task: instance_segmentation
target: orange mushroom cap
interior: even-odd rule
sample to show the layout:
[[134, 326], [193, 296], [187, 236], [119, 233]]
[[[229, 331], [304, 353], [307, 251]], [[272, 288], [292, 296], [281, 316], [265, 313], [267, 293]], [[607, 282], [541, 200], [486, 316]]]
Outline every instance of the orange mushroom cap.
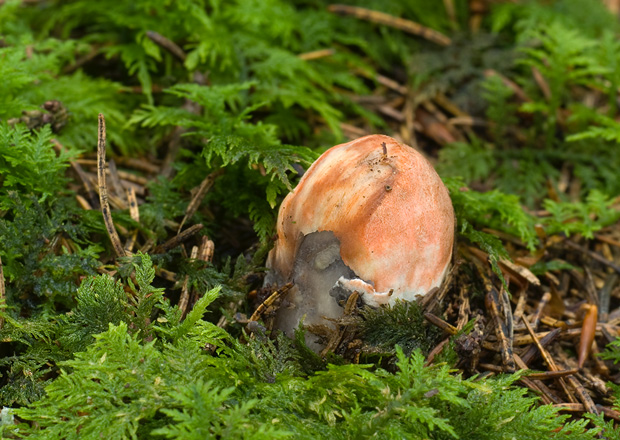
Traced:
[[314, 232], [331, 231], [340, 242], [340, 255], [343, 261], [360, 278], [353, 280], [339, 280], [360, 293], [367, 304], [393, 303], [397, 299], [411, 300], [440, 285], [450, 264], [453, 245], [455, 221], [452, 203], [446, 188], [430, 163], [414, 149], [384, 135], [371, 135], [330, 148], [309, 168], [294, 191], [285, 198], [279, 211], [276, 243], [268, 258], [267, 265], [276, 273], [275, 278], [283, 281], [291, 279], [297, 251], [304, 236]]

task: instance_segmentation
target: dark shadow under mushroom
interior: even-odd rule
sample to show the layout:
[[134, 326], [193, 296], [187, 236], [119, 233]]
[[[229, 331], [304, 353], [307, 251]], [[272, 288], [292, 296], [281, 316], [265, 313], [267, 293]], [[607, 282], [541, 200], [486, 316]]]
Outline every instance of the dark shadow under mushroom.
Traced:
[[[340, 304], [352, 293], [341, 286], [337, 281], [342, 277], [349, 279], [357, 278], [356, 274], [343, 262], [340, 253], [340, 242], [331, 231], [313, 232], [304, 236], [297, 252], [293, 269], [292, 280], [294, 286], [287, 295], [277, 313], [275, 325], [291, 338], [303, 317], [304, 325], [326, 325], [333, 328], [333, 324], [323, 317], [335, 319], [342, 315], [343, 309]], [[316, 344], [312, 335], [307, 334], [306, 341], [310, 347], [316, 350], [320, 349], [320, 344]]]

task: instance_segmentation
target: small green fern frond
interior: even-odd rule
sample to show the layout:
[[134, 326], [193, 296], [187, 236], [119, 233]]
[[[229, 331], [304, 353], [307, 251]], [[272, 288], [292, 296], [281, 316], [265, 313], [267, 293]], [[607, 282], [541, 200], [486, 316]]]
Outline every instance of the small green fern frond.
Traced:
[[243, 83], [208, 87], [195, 84], [179, 84], [166, 91], [173, 95], [194, 101], [204, 107], [204, 114], [201, 118], [188, 112], [170, 107], [144, 107], [132, 116], [130, 123], [151, 127], [157, 125], [178, 125], [193, 129], [186, 135], [205, 141], [202, 154], [207, 164], [218, 158], [224, 166], [244, 160], [250, 165], [261, 164], [271, 176], [277, 178], [290, 188], [287, 172], [293, 171], [292, 163], [301, 162], [308, 165], [317, 155], [307, 148], [282, 145], [278, 139], [276, 126], [260, 122], [253, 123], [247, 122], [251, 115], [260, 105], [243, 107], [247, 100], [242, 96], [256, 83], [247, 82]]
[[504, 231], [513, 234], [518, 237], [532, 250], [537, 246], [538, 239], [534, 230], [534, 218], [524, 211], [517, 196], [506, 194], [496, 190], [483, 193], [469, 190], [460, 179], [445, 179], [445, 183], [449, 190], [457, 217], [460, 221], [464, 220], [477, 227], [487, 227]]
[[0, 208], [7, 209], [8, 205], [7, 195], [9, 191], [18, 191], [23, 194], [31, 194], [36, 196], [41, 203], [47, 198], [66, 192], [65, 185], [64, 171], [75, 152], [64, 152], [57, 156], [51, 145], [52, 132], [48, 124], [39, 131], [33, 133], [25, 127], [20, 125], [13, 128], [4, 122], [0, 122], [0, 173], [3, 177], [0, 183]]
[[613, 208], [614, 199], [596, 190], [592, 190], [587, 196], [585, 202], [557, 202], [549, 199], [545, 200], [544, 205], [545, 209], [550, 212], [550, 217], [543, 219], [543, 223], [546, 227], [549, 234], [553, 234], [561, 232], [567, 235], [580, 234], [587, 238], [593, 238], [595, 232], [606, 226], [613, 224], [620, 219], [620, 210]]
[[491, 75], [481, 84], [484, 91], [483, 96], [488, 104], [486, 111], [486, 116], [492, 123], [490, 130], [494, 141], [500, 148], [510, 146], [506, 144], [510, 136], [507, 136], [507, 129], [517, 124], [518, 120], [516, 116], [517, 109], [517, 105], [509, 101], [515, 92], [504, 83], [498, 75]]
[[408, 355], [417, 349], [427, 354], [440, 335], [435, 327], [428, 327], [419, 305], [415, 302], [398, 301], [393, 306], [375, 308], [365, 307], [362, 312], [362, 320], [359, 325], [365, 342], [387, 352], [393, 352], [398, 345]]
[[473, 138], [470, 143], [458, 142], [448, 144], [441, 149], [439, 153], [439, 161], [436, 167], [440, 175], [447, 177], [458, 177], [463, 179], [465, 183], [469, 184], [475, 181], [482, 181], [488, 177], [497, 166], [497, 159], [492, 147], [481, 140], [477, 138]]
[[117, 325], [121, 322], [125, 322], [129, 319], [126, 312], [127, 306], [127, 296], [121, 283], [106, 275], [103, 275], [85, 279], [78, 289], [76, 297], [77, 305], [70, 315], [66, 316], [66, 325], [62, 326], [60, 337], [61, 344], [71, 352], [85, 350], [94, 340], [93, 335], [98, 334], [106, 330], [110, 323]]
[[620, 124], [613, 119], [602, 115], [599, 115], [596, 119], [600, 126], [591, 125], [584, 131], [570, 135], [566, 138], [569, 142], [587, 139], [602, 139], [609, 142], [620, 143]]

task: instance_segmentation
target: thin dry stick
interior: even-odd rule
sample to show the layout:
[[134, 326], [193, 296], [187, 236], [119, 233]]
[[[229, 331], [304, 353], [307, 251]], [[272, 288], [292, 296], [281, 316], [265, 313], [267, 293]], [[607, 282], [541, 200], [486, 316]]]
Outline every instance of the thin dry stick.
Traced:
[[405, 120], [405, 114], [391, 106], [386, 104], [387, 105], [381, 105], [377, 107], [377, 110], [381, 113], [399, 122], [404, 122]]
[[469, 114], [462, 110], [443, 93], [437, 93], [433, 99], [434, 102], [448, 112], [456, 117], [463, 117], [474, 118]]
[[[337, 331], [333, 333], [327, 344], [320, 354], [321, 357], [325, 357], [330, 351], [335, 351], [342, 341], [343, 338], [347, 329], [347, 324], [342, 322], [342, 318], [341, 321], [337, 323], [338, 327]], [[359, 295], [358, 291], [354, 291], [348, 298], [345, 305], [344, 309], [343, 318], [351, 315], [355, 309]]]
[[158, 33], [150, 30], [146, 32], [146, 36], [154, 42], [161, 47], [165, 49], [175, 56], [181, 61], [183, 62], [186, 60], [187, 56], [183, 49], [175, 43], [169, 39]]
[[579, 381], [575, 377], [571, 375], [566, 378], [575, 391], [579, 399], [583, 404], [588, 412], [598, 415], [599, 413], [593, 400], [587, 391]]
[[[42, 2], [42, 0], [21, 0], [22, 3], [27, 4], [36, 4]], [[7, 2], [4, 0], [0, 0], [0, 6]]]
[[598, 404], [597, 403], [596, 408], [602, 412], [606, 417], [611, 418], [618, 422], [620, 422], [620, 412], [608, 407], [603, 406], [603, 405]]
[[407, 87], [388, 77], [378, 74], [377, 74], [375, 78], [378, 83], [402, 95], [407, 95], [408, 91]]
[[[487, 292], [485, 300], [486, 307], [492, 317], [492, 320], [496, 336], [500, 344], [500, 352], [504, 366], [510, 371], [515, 371], [516, 368], [513, 356], [513, 339], [510, 335], [510, 331], [504, 320], [507, 320], [508, 314], [511, 314], [511, 310], [506, 310], [505, 307], [500, 306], [500, 293], [490, 284], [486, 286]], [[503, 314], [501, 309], [504, 309]]]
[[550, 404], [555, 403], [550, 398], [550, 397], [546, 395], [545, 391], [541, 388], [537, 382], [532, 380], [527, 377], [522, 377], [518, 380], [522, 383], [528, 388], [540, 396], [544, 404]]
[[[117, 209], [123, 210], [127, 209], [127, 204], [122, 199], [118, 197], [114, 194], [107, 192], [107, 199], [110, 206]], [[92, 176], [92, 182], [98, 193], [99, 189], [97, 176]], [[116, 228], [119, 228], [118, 224]]]
[[333, 49], [320, 49], [322, 50], [317, 50], [309, 52], [304, 53], [297, 55], [298, 58], [307, 61], [313, 60], [333, 55], [336, 51]]
[[467, 289], [461, 288], [459, 291], [459, 299], [460, 303], [459, 307], [457, 324], [456, 327], [460, 332], [469, 321], [471, 311], [470, 306], [469, 295], [464, 291]]
[[[129, 204], [129, 210], [131, 218], [139, 224], [140, 221], [139, 209], [135, 190], [133, 187], [129, 187], [126, 191], [127, 197]], [[125, 245], [125, 250], [129, 253], [131, 253], [136, 242], [138, 233], [138, 229], [135, 229], [130, 236]]]
[[[207, 237], [203, 235], [201, 243], [198, 249], [197, 259], [208, 263], [212, 262], [214, 251], [214, 242]], [[197, 300], [197, 292], [195, 288], [191, 292], [190, 300], [189, 300], [191, 304], [195, 304]], [[220, 320], [224, 326], [226, 322], [226, 317], [223, 315]], [[217, 326], [220, 326], [219, 321]]]
[[[516, 335], [513, 342], [513, 346], [518, 346], [529, 345], [534, 341], [531, 335], [527, 334], [522, 335]], [[562, 331], [563, 339], [570, 339], [576, 336], [580, 336], [582, 331], [581, 328], [575, 328], [566, 330]], [[491, 335], [487, 341], [483, 342], [483, 347], [490, 350], [494, 351], [498, 350], [496, 342], [497, 338]], [[550, 331], [542, 331], [544, 332], [535, 333], [535, 336], [540, 339], [552, 332]], [[595, 336], [600, 336], [602, 333], [602, 324], [597, 324]]]
[[207, 237], [203, 235], [198, 258], [201, 260], [208, 262], [212, 262], [214, 251], [214, 242]]
[[[533, 344], [529, 347], [525, 353], [521, 355], [521, 359], [527, 364], [531, 363], [536, 357], [539, 352], [537, 346]], [[549, 344], [557, 338], [562, 331], [562, 328], [557, 328], [550, 332], [538, 340], [543, 347]]]
[[[588, 411], [585, 405], [578, 403], [561, 403], [553, 405], [563, 411], [576, 412], [582, 413]], [[606, 417], [611, 418], [617, 421], [620, 421], [620, 414], [612, 409], [601, 405], [595, 405], [596, 409], [603, 413]]]
[[[549, 316], [542, 316], [540, 322], [543, 324], [547, 326], [555, 328], [566, 329], [569, 327], [566, 321], [564, 321], [553, 318]], [[571, 324], [574, 326], [577, 324]]]
[[528, 269], [524, 267], [505, 259], [500, 260], [500, 264], [510, 271], [514, 272], [514, 273], [528, 282], [536, 286], [540, 286], [541, 284], [540, 280]]
[[101, 208], [107, 231], [115, 251], [118, 257], [122, 257], [127, 256], [122, 245], [118, 234], [114, 226], [109, 207], [105, 173], [106, 141], [106, 129], [104, 116], [100, 113], [98, 116], [98, 145], [97, 152], [98, 158], [97, 162], [98, 174], [98, 183]]
[[568, 239], [565, 243], [570, 247], [574, 249], [578, 250], [588, 255], [595, 260], [606, 265], [614, 270], [620, 274], [620, 265], [618, 265], [613, 262], [608, 260], [604, 257], [596, 252], [592, 251], [569, 240]]
[[288, 283], [281, 288], [272, 293], [263, 303], [259, 305], [259, 306], [252, 315], [248, 321], [257, 321], [267, 308], [273, 304], [277, 299], [287, 292], [293, 287], [293, 283]]
[[554, 392], [542, 381], [536, 381], [536, 382], [538, 386], [545, 394], [547, 396], [551, 399], [553, 403], [558, 404], [563, 402], [563, 400]]
[[608, 10], [614, 15], [618, 15], [620, 11], [620, 1], [616, 0], [603, 0], [603, 3]]
[[514, 82], [496, 71], [491, 69], [484, 70], [485, 77], [496, 76], [500, 78], [504, 85], [510, 88], [521, 101], [527, 102], [531, 101], [520, 86], [519, 86]]
[[586, 290], [586, 298], [589, 304], [593, 304], [598, 306], [599, 300], [597, 290], [592, 272], [588, 266], [584, 266], [584, 286]]
[[424, 318], [434, 325], [440, 328], [447, 333], [451, 335], [455, 335], [458, 333], [458, 329], [440, 318], [433, 314], [428, 312], [424, 312]]
[[156, 267], [156, 275], [166, 280], [171, 282], [176, 283], [177, 279], [177, 274], [171, 271], [164, 269]]
[[539, 87], [545, 98], [549, 101], [551, 98], [552, 94], [549, 86], [545, 80], [543, 76], [539, 70], [532, 66], [531, 69], [533, 77], [535, 81]]
[[[475, 267], [481, 278], [486, 292], [485, 299], [485, 306], [492, 318], [492, 322], [495, 334], [498, 341], [498, 346], [502, 359], [504, 365], [508, 371], [515, 371], [516, 367], [513, 352], [514, 342], [512, 310], [503, 287], [500, 293], [493, 285], [481, 263], [476, 263]], [[486, 261], [486, 258], [478, 253], [473, 254], [482, 261]]]
[[154, 249], [153, 253], [157, 254], [159, 253], [163, 253], [178, 246], [190, 238], [204, 227], [202, 224], [197, 224], [190, 227], [164, 243], [158, 246]]
[[369, 134], [369, 132], [368, 132], [362, 128], [357, 127], [354, 125], [341, 122], [340, 127], [344, 133], [348, 138], [353, 139], [359, 137], [365, 136]]
[[70, 74], [74, 72], [87, 63], [94, 59], [99, 53], [100, 55], [101, 47], [95, 44], [88, 53], [82, 56], [77, 58], [73, 64], [67, 65], [62, 69], [62, 74]]
[[117, 173], [122, 183], [127, 187], [126, 181], [140, 185], [144, 186], [150, 181], [146, 178], [123, 170], [118, 170]]
[[148, 238], [146, 242], [139, 248], [140, 251], [144, 253], [150, 252], [153, 247], [155, 244], [155, 242], [153, 238]]
[[131, 217], [135, 222], [140, 223], [140, 218], [139, 209], [135, 190], [133, 187], [129, 187], [126, 192], [127, 194], [127, 198], [129, 202], [129, 212]]
[[542, 380], [553, 379], [566, 376], [572, 375], [578, 373], [579, 370], [577, 368], [573, 369], [553, 371], [549, 371], [540, 373], [528, 373], [528, 377], [532, 379]]
[[404, 109], [405, 119], [405, 123], [401, 127], [401, 132], [404, 140], [407, 144], [412, 146], [414, 149], [419, 150], [417, 143], [417, 139], [415, 134], [416, 126], [415, 116], [415, 112], [417, 105], [414, 99], [414, 90], [408, 90], [406, 94], [406, 99]]
[[[545, 362], [548, 366], [551, 371], [560, 371], [553, 359], [542, 345], [539, 340], [527, 319], [522, 319], [528, 332], [532, 338], [539, 351]], [[574, 403], [576, 403], [575, 397], [570, 392], [566, 383], [562, 377], [557, 379], [569, 400]]]
[[426, 39], [440, 45], [446, 46], [451, 44], [451, 39], [439, 32], [421, 25], [415, 22], [397, 17], [384, 13], [364, 8], [338, 4], [334, 4], [327, 7], [330, 12], [353, 16], [357, 18], [392, 27]]
[[459, 116], [457, 117], [453, 117], [448, 120], [448, 124], [453, 127], [459, 126], [470, 127], [474, 127], [476, 126], [481, 127], [485, 127], [492, 124], [481, 118], [475, 118], [471, 116]]
[[77, 199], [79, 205], [85, 210], [90, 210], [93, 208], [92, 207], [88, 201], [82, 196], [78, 194], [76, 194], [76, 201]]
[[452, 337], [448, 337], [442, 341], [434, 348], [431, 351], [428, 355], [425, 364], [426, 367], [430, 366], [433, 362], [435, 357], [440, 353], [442, 352], [446, 345], [450, 343]]
[[158, 174], [161, 168], [157, 165], [140, 158], [128, 157], [120, 157], [116, 160], [123, 166], [142, 171], [152, 174]]
[[137, 228], [135, 231], [134, 229], [126, 242], [124, 248], [127, 254], [128, 255], [132, 255], [133, 251], [133, 249], [137, 240], [138, 232]]
[[180, 225], [179, 224], [178, 232], [180, 232], [186, 221], [192, 217], [197, 210], [201, 203], [206, 193], [210, 189], [214, 182], [215, 178], [223, 174], [223, 170], [219, 170], [210, 174], [202, 181], [193, 197], [188, 206], [184, 217]]
[[[517, 298], [517, 303], [514, 308], [513, 314], [513, 318], [514, 322], [518, 324], [519, 320], [523, 318], [526, 302], [526, 295], [527, 294], [523, 293]], [[518, 329], [519, 325], [516, 325], [515, 328]]]
[[[535, 311], [531, 325], [534, 330], [537, 330], [540, 322], [543, 311], [546, 306], [551, 299], [551, 292], [545, 292], [542, 296], [539, 302]], [[525, 321], [525, 319], [522, 320]]]
[[501, 306], [504, 312], [505, 323], [505, 327], [507, 331], [507, 336], [509, 339], [510, 347], [513, 347], [514, 335], [514, 323], [510, 301], [508, 294], [502, 285], [500, 293], [500, 300]]
[[[532, 379], [528, 376], [529, 377], [522, 377], [524, 383], [527, 385], [528, 381], [535, 387], [540, 390], [542, 396], [545, 403], [561, 403], [562, 401], [560, 398], [549, 392], [550, 390], [541, 381], [536, 379]], [[528, 365], [520, 358], [518, 354], [514, 353], [513, 357], [518, 368], [522, 370], [529, 370]]]
[[595, 238], [603, 242], [611, 245], [616, 247], [620, 247], [620, 241], [614, 239], [608, 236], [597, 234], [595, 234]]
[[119, 199], [124, 203], [124, 189], [119, 176], [119, 173], [116, 167], [116, 164], [112, 158], [108, 162], [108, 169], [106, 174], [109, 175], [112, 192], [116, 194]]
[[547, 364], [550, 370], [554, 371], [558, 371], [557, 365], [551, 356], [550, 356], [541, 343], [539, 338], [536, 335], [532, 327], [529, 323], [527, 319], [524, 319], [523, 322], [528, 332], [532, 338], [534, 343], [537, 347], [546, 364]]

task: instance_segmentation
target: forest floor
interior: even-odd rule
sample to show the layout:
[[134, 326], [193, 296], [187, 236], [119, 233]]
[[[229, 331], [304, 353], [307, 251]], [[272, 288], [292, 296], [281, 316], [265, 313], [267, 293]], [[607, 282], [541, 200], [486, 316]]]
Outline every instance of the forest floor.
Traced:
[[[267, 434], [312, 438], [344, 424], [342, 438], [364, 437], [384, 422], [393, 435], [467, 437], [455, 418], [447, 422], [440, 404], [401, 423], [401, 392], [390, 394], [389, 374], [402, 378], [419, 350], [425, 357], [419, 371], [447, 366], [469, 385], [492, 378], [513, 377], [505, 387], [539, 399], [523, 403], [523, 414], [546, 405], [574, 438], [594, 438], [605, 420], [608, 438], [618, 435], [620, 363], [620, 133], [618, 92], [620, 84], [620, 1], [597, 2], [588, 21], [580, 19], [589, 2], [508, 2], [443, 0], [434, 6], [389, 6], [384, 13], [372, 0], [361, 6], [275, 2], [254, 13], [238, 6], [214, 7], [190, 0], [161, 13], [157, 2], [146, 2], [137, 24], [130, 19], [132, 11], [77, 2], [0, 1], [0, 77], [5, 76], [0, 113], [0, 330], [1, 405], [17, 409], [16, 418], [1, 422], [8, 436], [67, 435], [101, 429], [101, 421], [132, 413], [134, 418], [109, 437], [161, 435], [177, 439], [202, 419], [196, 401], [215, 401], [220, 415], [207, 432], [225, 437], [225, 427], [258, 419]], [[387, 134], [417, 150], [435, 166], [450, 191], [458, 223], [452, 263], [445, 282], [412, 305], [402, 304], [379, 310], [349, 303], [344, 318], [318, 333], [327, 348], [317, 357], [298, 338], [292, 343], [272, 332], [273, 319], [287, 294], [281, 286], [263, 286], [266, 254], [273, 245], [278, 204], [316, 157], [329, 146], [375, 133]], [[359, 391], [347, 392], [326, 381], [332, 368], [353, 386], [366, 380], [387, 392], [385, 408]], [[175, 367], [181, 359], [172, 347], [186, 347], [189, 361], [221, 371], [196, 385]], [[144, 366], [142, 392], [128, 373], [142, 368], [146, 354], [167, 364], [170, 380]], [[307, 402], [286, 401], [302, 379], [326, 395]], [[459, 388], [460, 397], [441, 400], [471, 410], [484, 399]], [[419, 396], [429, 401], [451, 393], [434, 383]], [[289, 8], [296, 13], [291, 30], [279, 19], [266, 19]], [[184, 21], [190, 3], [205, 16]], [[105, 358], [120, 346], [114, 366], [104, 370]], [[114, 386], [104, 385], [117, 371], [128, 375]], [[291, 426], [274, 429], [280, 410]], [[314, 414], [295, 428], [294, 414]], [[141, 407], [139, 392], [159, 403]], [[124, 393], [114, 410], [102, 403]], [[60, 390], [74, 380], [76, 394]], [[65, 427], [50, 419], [56, 408]], [[364, 414], [367, 432], [354, 422]], [[96, 404], [87, 399], [96, 394], [107, 397]], [[269, 383], [288, 385], [267, 391]], [[549, 433], [563, 429], [549, 424]]]

